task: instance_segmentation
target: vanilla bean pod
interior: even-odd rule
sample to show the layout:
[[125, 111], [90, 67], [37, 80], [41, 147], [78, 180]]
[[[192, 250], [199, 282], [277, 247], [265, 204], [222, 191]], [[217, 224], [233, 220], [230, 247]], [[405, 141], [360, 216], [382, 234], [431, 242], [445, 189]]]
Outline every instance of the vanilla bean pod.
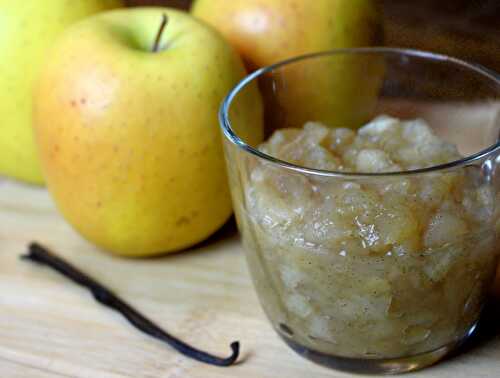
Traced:
[[202, 351], [191, 346], [171, 335], [162, 329], [121, 299], [111, 291], [90, 277], [62, 259], [58, 257], [37, 243], [31, 243], [27, 254], [20, 257], [26, 260], [30, 260], [50, 267], [76, 283], [87, 288], [98, 302], [107, 307], [111, 308], [120, 313], [135, 327], [141, 331], [166, 343], [182, 354], [198, 361], [217, 366], [229, 366], [235, 363], [239, 354], [239, 342], [234, 342], [230, 344], [233, 353], [228, 358], [221, 358]]

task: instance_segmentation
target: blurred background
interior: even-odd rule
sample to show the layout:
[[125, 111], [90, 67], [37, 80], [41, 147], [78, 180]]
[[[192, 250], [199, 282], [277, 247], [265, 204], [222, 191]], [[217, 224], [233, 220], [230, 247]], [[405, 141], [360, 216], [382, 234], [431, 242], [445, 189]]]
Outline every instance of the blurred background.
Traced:
[[[500, 0], [380, 0], [384, 14], [385, 24], [385, 35], [386, 45], [402, 47], [409, 47], [447, 54], [478, 63], [496, 71], [500, 73]], [[190, 7], [191, 0], [128, 0], [129, 5], [164, 5], [186, 9]]]

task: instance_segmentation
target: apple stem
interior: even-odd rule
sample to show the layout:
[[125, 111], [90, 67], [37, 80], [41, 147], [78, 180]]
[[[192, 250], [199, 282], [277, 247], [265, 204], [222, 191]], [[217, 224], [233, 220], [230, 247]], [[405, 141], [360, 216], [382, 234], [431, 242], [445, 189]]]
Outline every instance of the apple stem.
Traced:
[[168, 23], [168, 17], [166, 13], [165, 12], [162, 16], [162, 21], [159, 28], [153, 47], [152, 51], [153, 53], [157, 53], [160, 49], [160, 44], [161, 38], [166, 26]]

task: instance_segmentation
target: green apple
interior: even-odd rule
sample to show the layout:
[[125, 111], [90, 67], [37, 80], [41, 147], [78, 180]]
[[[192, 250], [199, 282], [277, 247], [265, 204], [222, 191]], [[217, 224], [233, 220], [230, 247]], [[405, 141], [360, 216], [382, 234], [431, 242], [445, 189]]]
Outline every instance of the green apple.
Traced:
[[[56, 44], [42, 70], [35, 94], [34, 118], [36, 139], [48, 187], [63, 215], [86, 238], [105, 249], [125, 256], [146, 256], [183, 249], [203, 240], [225, 223], [232, 211], [217, 115], [221, 100], [235, 84], [245, 76], [245, 69], [239, 56], [218, 32], [184, 12], [166, 8], [131, 8], [102, 13], [87, 19], [68, 29]], [[257, 144], [262, 137], [262, 105], [258, 90], [255, 85], [239, 102], [239, 108], [235, 113], [239, 124], [248, 125], [248, 129], [240, 130], [245, 138]], [[164, 13], [169, 21], [164, 29], [160, 28]]]
[[[252, 70], [300, 55], [333, 49], [375, 45], [382, 43], [382, 23], [376, 0], [220, 0], [195, 0], [191, 13], [218, 29], [240, 53], [248, 68]], [[283, 71], [278, 83], [272, 83], [270, 90], [287, 112], [288, 126], [300, 127], [305, 121], [316, 120], [326, 122], [334, 126], [358, 126], [370, 117], [380, 85], [383, 72], [383, 64], [379, 59], [334, 58], [318, 60], [305, 66], [299, 63], [289, 66]], [[276, 84], [286, 86], [286, 90], [275, 92]]]
[[76, 1], [60, 0], [0, 0], [0, 115], [2, 125], [0, 131], [0, 174], [7, 175], [33, 183], [42, 183], [43, 179], [36, 154], [32, 129], [32, 86], [48, 48], [52, 45], [56, 37], [69, 25], [76, 21], [94, 13], [122, 5], [121, 0], [80, 0]]

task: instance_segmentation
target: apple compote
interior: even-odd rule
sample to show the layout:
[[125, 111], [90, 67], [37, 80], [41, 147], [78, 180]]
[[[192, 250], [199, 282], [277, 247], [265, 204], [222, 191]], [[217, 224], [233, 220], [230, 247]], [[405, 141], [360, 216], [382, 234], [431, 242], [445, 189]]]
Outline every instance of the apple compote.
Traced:
[[[398, 173], [444, 164], [461, 158], [456, 147], [441, 140], [423, 120], [403, 121], [382, 115], [356, 131], [344, 128], [331, 128], [309, 121], [302, 129], [279, 129], [260, 148], [261, 152], [299, 166], [338, 172], [338, 177], [315, 175], [290, 170], [262, 160], [250, 167], [242, 205], [237, 210], [250, 268], [264, 308], [279, 333], [305, 347], [321, 352], [345, 357], [388, 358], [413, 355], [437, 349], [460, 341], [474, 326], [495, 271], [497, 255], [495, 221], [495, 192], [483, 177], [481, 167], [473, 166], [411, 174]], [[392, 172], [384, 175], [365, 175]]]

